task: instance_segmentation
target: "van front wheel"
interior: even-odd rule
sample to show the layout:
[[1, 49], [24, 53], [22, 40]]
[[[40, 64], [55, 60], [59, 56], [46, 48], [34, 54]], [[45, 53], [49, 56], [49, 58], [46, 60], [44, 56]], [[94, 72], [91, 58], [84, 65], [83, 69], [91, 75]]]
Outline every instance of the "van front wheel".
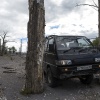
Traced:
[[57, 86], [57, 79], [54, 77], [53, 76], [50, 68], [48, 68], [47, 73], [47, 82], [50, 87], [52, 87], [52, 88]]

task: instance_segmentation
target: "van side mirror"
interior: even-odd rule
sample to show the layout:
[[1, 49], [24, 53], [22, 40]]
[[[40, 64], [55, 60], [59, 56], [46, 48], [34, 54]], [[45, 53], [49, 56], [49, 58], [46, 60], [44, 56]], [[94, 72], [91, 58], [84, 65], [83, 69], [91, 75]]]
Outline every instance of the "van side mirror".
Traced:
[[50, 52], [54, 52], [54, 44], [49, 44], [49, 50]]

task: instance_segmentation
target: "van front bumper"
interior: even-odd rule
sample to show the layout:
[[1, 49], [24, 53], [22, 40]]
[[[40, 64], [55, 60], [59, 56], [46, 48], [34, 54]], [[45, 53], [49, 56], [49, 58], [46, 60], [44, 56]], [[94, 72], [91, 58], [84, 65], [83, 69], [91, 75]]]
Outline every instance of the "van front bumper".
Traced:
[[[98, 64], [93, 64], [91, 65], [84, 65], [80, 66], [82, 65], [78, 66], [58, 66], [57, 69], [57, 77], [61, 79], [73, 77], [78, 77], [82, 75], [95, 74], [99, 72], [100, 70], [100, 65]], [[88, 68], [88, 66], [89, 66], [89, 67]]]

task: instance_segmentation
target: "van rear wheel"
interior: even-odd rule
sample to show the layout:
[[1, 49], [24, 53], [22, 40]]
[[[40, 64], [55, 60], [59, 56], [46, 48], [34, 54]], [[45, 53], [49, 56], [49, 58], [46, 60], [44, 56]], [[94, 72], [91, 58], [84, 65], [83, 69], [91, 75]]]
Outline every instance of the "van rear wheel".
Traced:
[[54, 78], [50, 68], [48, 68], [47, 73], [47, 82], [49, 86], [53, 88], [57, 86], [57, 80], [55, 77]]
[[79, 78], [81, 82], [81, 83], [86, 84], [87, 84], [87, 85], [92, 83], [93, 79], [93, 74], [91, 75], [86, 75], [82, 76]]

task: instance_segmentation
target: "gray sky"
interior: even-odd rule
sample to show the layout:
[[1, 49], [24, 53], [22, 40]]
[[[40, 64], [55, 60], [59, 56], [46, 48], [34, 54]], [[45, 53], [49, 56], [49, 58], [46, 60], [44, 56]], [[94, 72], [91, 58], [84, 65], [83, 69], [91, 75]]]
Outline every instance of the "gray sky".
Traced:
[[[46, 24], [45, 31], [46, 35], [54, 34], [79, 35], [84, 35], [90, 38], [93, 38], [98, 36], [98, 12], [94, 9], [92, 7], [86, 6], [75, 7], [77, 3], [78, 4], [85, 4], [83, 3], [93, 4], [92, 0], [45, 0], [45, 4], [46, 14], [45, 13]], [[26, 51], [27, 42], [26, 41], [27, 35], [27, 31], [28, 13], [28, 0], [1, 0], [0, 7], [0, 34], [2, 34], [2, 31], [7, 30], [11, 39], [16, 40], [17, 43], [7, 43], [7, 45], [11, 46], [15, 46], [17, 49], [18, 50], [20, 46], [20, 39], [23, 38], [23, 51]], [[98, 4], [98, 0], [94, 0], [96, 4]]]

